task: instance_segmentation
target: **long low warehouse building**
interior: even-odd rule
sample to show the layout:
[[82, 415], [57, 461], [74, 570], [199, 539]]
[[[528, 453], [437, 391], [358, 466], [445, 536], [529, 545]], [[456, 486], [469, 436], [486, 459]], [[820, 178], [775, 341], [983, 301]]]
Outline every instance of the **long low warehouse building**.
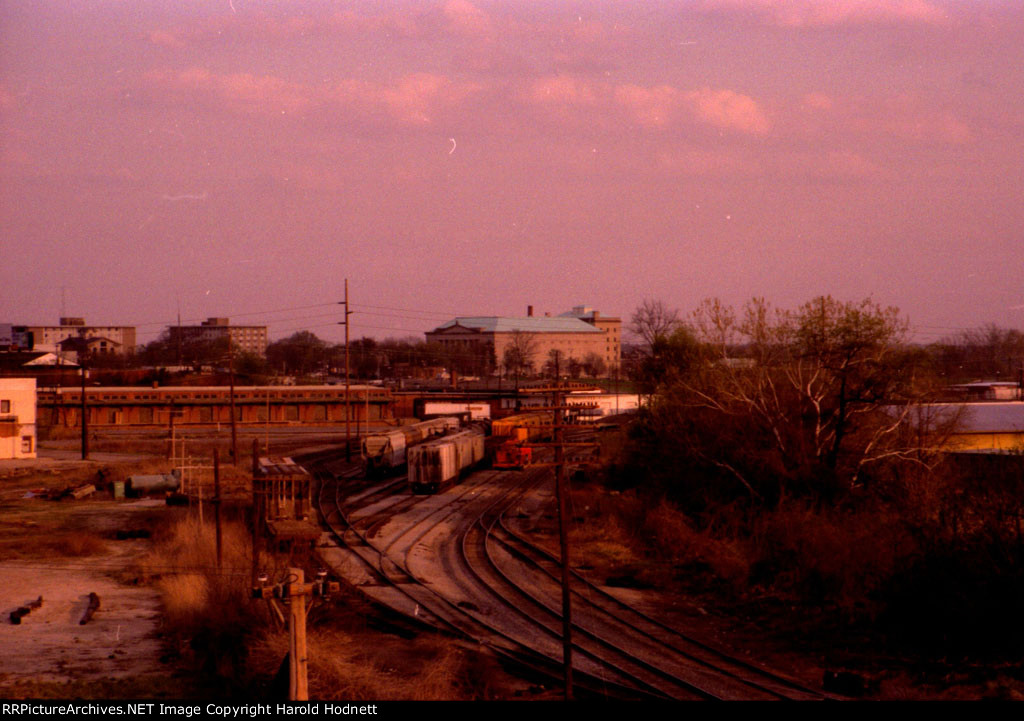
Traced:
[[[232, 393], [228, 386], [171, 386], [165, 387], [86, 387], [85, 402], [89, 426], [141, 426], [179, 424], [199, 425], [231, 422]], [[239, 386], [234, 389], [233, 401], [237, 422], [244, 424], [299, 424], [344, 423], [346, 419], [346, 390], [344, 386], [324, 385], [320, 386]], [[42, 389], [38, 395], [38, 420], [41, 425], [76, 427], [80, 425], [82, 405], [82, 389], [73, 387]], [[350, 386], [348, 394], [349, 419], [352, 423], [381, 421], [392, 418], [392, 398], [390, 389], [374, 386]]]

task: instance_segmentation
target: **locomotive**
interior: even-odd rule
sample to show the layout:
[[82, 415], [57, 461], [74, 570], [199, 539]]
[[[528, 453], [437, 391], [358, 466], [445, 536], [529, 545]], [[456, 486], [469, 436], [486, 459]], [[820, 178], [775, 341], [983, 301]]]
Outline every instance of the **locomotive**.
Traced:
[[510, 416], [493, 423], [492, 432], [494, 447], [494, 467], [504, 469], [520, 469], [530, 464], [533, 458], [533, 450], [528, 444], [532, 441], [549, 436], [553, 418], [551, 412], [534, 412]]

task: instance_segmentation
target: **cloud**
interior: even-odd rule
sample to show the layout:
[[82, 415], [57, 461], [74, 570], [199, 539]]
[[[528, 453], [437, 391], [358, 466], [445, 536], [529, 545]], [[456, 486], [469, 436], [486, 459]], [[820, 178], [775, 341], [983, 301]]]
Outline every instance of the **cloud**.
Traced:
[[602, 120], [611, 121], [617, 116], [624, 117], [637, 126], [652, 130], [665, 129], [696, 122], [721, 129], [759, 135], [769, 132], [771, 125], [763, 108], [751, 97], [726, 89], [704, 89], [684, 91], [669, 85], [647, 87], [634, 84], [615, 85], [608, 82], [590, 80], [563, 74], [534, 80], [520, 96], [524, 101], [556, 117], [592, 126]]
[[677, 116], [681, 102], [681, 95], [679, 91], [672, 87], [665, 85], [649, 88], [633, 85], [622, 85], [615, 89], [615, 99], [633, 118], [636, 122], [643, 126], [654, 127], [663, 127], [667, 125]]
[[143, 76], [143, 84], [146, 88], [168, 93], [172, 99], [202, 99], [210, 103], [221, 104], [236, 112], [261, 113], [301, 112], [309, 109], [315, 101], [306, 87], [272, 76], [259, 76], [245, 73], [227, 74], [217, 74], [200, 67], [193, 67], [180, 72], [152, 71]]
[[287, 41], [319, 34], [340, 34], [345, 35], [375, 33], [402, 38], [416, 38], [446, 36], [489, 37], [495, 34], [494, 22], [488, 14], [467, 0], [449, 0], [431, 5], [415, 4], [409, 8], [384, 10], [379, 12], [364, 12], [345, 10], [329, 13], [324, 12], [291, 14], [285, 5], [285, 12], [252, 11], [211, 15], [199, 18], [187, 25], [151, 30], [147, 35], [149, 42], [160, 46], [179, 50], [195, 44], [210, 42], [225, 43], [240, 39], [257, 40], [268, 42]]
[[148, 33], [148, 38], [151, 43], [158, 46], [177, 50], [184, 49], [188, 44], [179, 36], [171, 32], [163, 30], [155, 30]]
[[784, 27], [815, 27], [849, 25], [910, 23], [915, 24], [939, 24], [948, 21], [948, 14], [929, 0], [703, 0], [699, 6], [703, 11], [733, 13], [741, 13], [758, 21]]
[[466, 0], [449, 0], [442, 8], [443, 15], [447, 22], [447, 27], [454, 32], [461, 34], [474, 35], [488, 35], [494, 30], [489, 16], [471, 3]]
[[972, 142], [975, 136], [970, 127], [950, 110], [937, 107], [926, 99], [913, 94], [908, 94], [879, 98], [853, 97], [834, 97], [820, 93], [809, 93], [802, 98], [793, 115], [797, 130], [806, 134], [832, 137], [857, 135], [868, 136], [887, 136], [914, 142], [960, 145]]
[[525, 94], [528, 101], [538, 105], [550, 107], [565, 106], [595, 106], [602, 88], [589, 81], [565, 74], [536, 79], [529, 84]]
[[182, 71], [152, 71], [143, 77], [143, 89], [151, 91], [150, 96], [162, 102], [204, 102], [207, 106], [238, 113], [272, 115], [291, 114], [300, 115], [315, 111], [326, 112], [352, 119], [371, 117], [389, 119], [401, 125], [426, 125], [432, 123], [437, 114], [454, 110], [482, 88], [477, 83], [454, 81], [440, 74], [415, 73], [404, 76], [389, 84], [347, 79], [332, 85], [295, 83], [273, 76], [242, 73], [219, 75], [199, 66]]
[[761, 135], [768, 133], [771, 125], [763, 109], [753, 98], [727, 89], [717, 90], [706, 88], [701, 90], [687, 93], [686, 97], [699, 118], [717, 127]]
[[390, 115], [401, 122], [418, 125], [429, 124], [436, 113], [448, 110], [457, 106], [480, 89], [478, 84], [453, 81], [444, 76], [427, 73], [416, 73], [401, 78], [394, 86], [371, 86], [373, 94], [379, 96], [379, 102], [385, 107]]

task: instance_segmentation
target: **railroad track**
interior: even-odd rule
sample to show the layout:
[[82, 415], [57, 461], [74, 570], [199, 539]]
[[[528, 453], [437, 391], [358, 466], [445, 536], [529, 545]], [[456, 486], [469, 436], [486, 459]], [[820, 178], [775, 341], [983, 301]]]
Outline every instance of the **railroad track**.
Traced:
[[[482, 472], [444, 493], [433, 496], [411, 496], [396, 492], [406, 486], [400, 479], [376, 484], [340, 483], [337, 477], [322, 477], [318, 496], [321, 515], [332, 536], [362, 565], [366, 578], [359, 584], [381, 602], [422, 623], [433, 625], [457, 636], [484, 643], [499, 655], [550, 677], [561, 678], [561, 612], [558, 559], [511, 528], [506, 517], [546, 476], [542, 469], [523, 472]], [[676, 699], [822, 699], [823, 694], [714, 649], [628, 605], [576, 574], [573, 599], [574, 671], [582, 694], [619, 698]]]
[[[685, 692], [693, 685], [717, 698], [766, 700], [777, 699], [816, 700], [826, 698], [823, 693], [726, 653], [694, 638], [646, 614], [603, 590], [575, 571], [570, 571], [575, 579], [571, 585], [573, 609], [573, 629], [587, 636], [600, 635], [605, 642], [630, 648], [642, 667], [681, 685]], [[487, 519], [481, 519], [477, 525], [475, 542], [490, 565], [520, 592], [561, 620], [561, 571], [559, 558], [506, 527], [506, 515], [515, 504], [509, 504]]]
[[[561, 659], [537, 653], [531, 646], [480, 622], [467, 613], [465, 607], [423, 584], [416, 582], [401, 562], [389, 571], [388, 554], [402, 558], [416, 545], [417, 541], [453, 513], [440, 504], [432, 522], [428, 517], [419, 529], [410, 529], [414, 539], [392, 539], [386, 546], [374, 545], [357, 523], [348, 517], [349, 510], [338, 499], [360, 494], [345, 494], [339, 491], [339, 484], [332, 478], [322, 478], [317, 496], [324, 524], [334, 539], [348, 551], [344, 562], [349, 564], [356, 558], [366, 576], [357, 584], [375, 602], [396, 611], [417, 624], [433, 626], [463, 639], [485, 644], [498, 656], [529, 674], [550, 682], [560, 679]], [[583, 696], [593, 698], [638, 699], [651, 698], [649, 694], [580, 672], [579, 689]], [[461, 489], [461, 495], [473, 494], [473, 485]], [[352, 577], [350, 564], [340, 575]], [[422, 502], [439, 496], [416, 496]]]

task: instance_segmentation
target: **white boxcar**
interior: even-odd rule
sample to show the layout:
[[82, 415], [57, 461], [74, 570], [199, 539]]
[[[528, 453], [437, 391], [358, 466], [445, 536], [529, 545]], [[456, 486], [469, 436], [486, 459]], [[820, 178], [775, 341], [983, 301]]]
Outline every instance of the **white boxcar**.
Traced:
[[385, 432], [367, 435], [361, 443], [362, 458], [367, 475], [382, 474], [395, 470], [406, 464], [407, 450], [416, 445], [458, 429], [459, 419], [452, 417], [445, 417], [422, 422]]
[[447, 484], [457, 482], [464, 474], [484, 460], [485, 454], [485, 436], [482, 428], [474, 427], [453, 435], [423, 443], [409, 450], [407, 454], [410, 487], [413, 493], [436, 493]]

